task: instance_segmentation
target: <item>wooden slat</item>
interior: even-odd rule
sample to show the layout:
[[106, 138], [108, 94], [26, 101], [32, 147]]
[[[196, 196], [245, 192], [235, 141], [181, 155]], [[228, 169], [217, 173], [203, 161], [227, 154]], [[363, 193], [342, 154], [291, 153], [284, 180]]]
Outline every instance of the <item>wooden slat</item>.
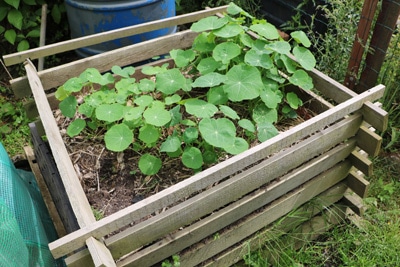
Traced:
[[64, 186], [71, 203], [79, 224], [82, 227], [89, 225], [95, 221], [94, 215], [93, 215], [88, 201], [77, 176], [75, 172], [59, 131], [40, 81], [34, 66], [29, 60], [25, 65], [26, 72], [29, 78], [29, 84], [32, 89], [33, 95], [38, 106], [41, 119], [43, 125], [57, 165], [63, 180]]
[[220, 7], [212, 8], [195, 12], [144, 23], [137, 25], [122, 28], [114, 30], [77, 38], [70, 40], [32, 49], [25, 51], [3, 56], [6, 66], [22, 63], [26, 58], [35, 59], [52, 55], [100, 43], [133, 35], [169, 27], [177, 25], [181, 25], [199, 20], [202, 18], [210, 16], [220, 12], [225, 12], [227, 7], [228, 6], [222, 6]]
[[[196, 249], [184, 255], [180, 255], [180, 262], [182, 266], [194, 266], [214, 256], [228, 248], [233, 244], [240, 242], [247, 237], [258, 231], [264, 227], [305, 203], [345, 178], [352, 165], [348, 162], [343, 162], [332, 169], [318, 176], [293, 192], [283, 197], [272, 204], [262, 212], [256, 214], [251, 218], [242, 223], [230, 228], [226, 233], [219, 234], [219, 238]], [[331, 197], [334, 198], [342, 195], [338, 194], [336, 196], [332, 195]]]
[[[155, 56], [162, 55], [170, 52], [172, 49], [185, 48], [192, 46], [194, 39], [198, 34], [190, 30], [186, 30], [170, 35], [165, 36], [114, 50], [90, 57], [82, 59], [52, 68], [44, 70], [38, 73], [42, 83], [43, 88], [46, 90], [60, 86], [69, 79], [80, 75], [85, 70], [90, 67], [95, 67], [101, 72], [105, 72], [111, 69], [114, 65], [123, 66], [129, 65], [146, 60]], [[11, 80], [10, 83], [13, 89], [15, 97], [19, 98], [29, 96], [31, 93], [29, 89], [27, 77], [26, 76]]]
[[366, 152], [372, 157], [376, 157], [379, 153], [381, 147], [382, 141], [382, 137], [370, 130], [365, 126], [361, 126], [357, 134], [357, 143], [360, 148]]
[[56, 231], [59, 238], [67, 234], [58, 212], [51, 197], [50, 193], [37, 163], [35, 162], [36, 160], [33, 149], [29, 146], [25, 146], [24, 149], [25, 154], [30, 166], [31, 170], [35, 177], [42, 196], [47, 209], [52, 220]]
[[362, 198], [363, 198], [367, 197], [368, 193], [369, 186], [370, 184], [364, 177], [357, 173], [357, 170], [354, 169], [350, 171], [349, 175], [346, 180], [346, 182], [350, 189]]
[[345, 192], [343, 199], [344, 204], [353, 210], [357, 215], [362, 216], [364, 215], [365, 208], [364, 206], [363, 199], [358, 195], [349, 189]]
[[282, 177], [275, 183], [269, 185], [256, 193], [253, 193], [218, 211], [196, 223], [192, 224], [177, 232], [169, 235], [162, 240], [118, 262], [118, 266], [134, 265], [139, 266], [150, 266], [188, 247], [228, 225], [238, 220], [246, 215], [280, 197], [321, 173], [327, 170], [348, 156], [355, 147], [355, 141], [354, 139], [349, 142], [342, 144], [297, 169]]
[[330, 109], [293, 128], [270, 139], [261, 144], [187, 179], [164, 190], [159, 193], [147, 198], [146, 201], [142, 201], [132, 205], [101, 220], [91, 225], [90, 228], [81, 229], [72, 234], [68, 235], [49, 244], [51, 251], [57, 255], [63, 255], [84, 244], [84, 241], [91, 236], [99, 238], [117, 230], [124, 225], [128, 225], [132, 221], [139, 217], [143, 217], [153, 212], [171, 204], [204, 188], [260, 160], [265, 158], [274, 153], [309, 135], [314, 132], [320, 130], [348, 114], [360, 109], [364, 102], [370, 100], [375, 100], [383, 95], [383, 86], [378, 86]]
[[[326, 129], [310, 138], [289, 148], [286, 150], [276, 154], [265, 161], [238, 175], [176, 206], [157, 216], [145, 221], [107, 239], [106, 242], [115, 259], [142, 245], [149, 243], [158, 238], [205, 215], [222, 206], [255, 189], [308, 160], [326, 151], [331, 147], [354, 135], [361, 123], [361, 115], [354, 115], [353, 117], [341, 122], [336, 125]], [[73, 240], [68, 244], [64, 244], [69, 246], [77, 240]], [[319, 142], [319, 146], [314, 145]], [[282, 167], [282, 162], [286, 163]], [[136, 239], [140, 235], [140, 240]]]
[[350, 154], [349, 158], [352, 162], [355, 167], [362, 172], [367, 176], [371, 176], [372, 174], [373, 169], [373, 165], [371, 161], [366, 156], [361, 154], [359, 151], [355, 150]]
[[388, 113], [377, 105], [372, 103], [368, 101], [364, 105], [362, 109], [362, 112], [364, 116], [365, 121], [371, 125], [373, 127], [381, 132], [387, 131], [386, 130], [388, 126]]
[[115, 267], [116, 265], [113, 259], [109, 250], [105, 247], [104, 243], [103, 243], [92, 237], [91, 237], [86, 240], [86, 244], [90, 253], [92, 259], [95, 267]]
[[[220, 255], [213, 257], [212, 261], [205, 264], [202, 266], [230, 266], [241, 261], [246, 254], [250, 251], [254, 251], [259, 249], [267, 244], [273, 245], [276, 241], [276, 245], [288, 246], [292, 246], [295, 241], [298, 248], [299, 240], [293, 240], [292, 235], [284, 236], [287, 233], [294, 229], [309, 217], [313, 217], [308, 221], [304, 222], [304, 225], [309, 224], [314, 222], [315, 218], [320, 222], [320, 218], [324, 218], [326, 223], [325, 227], [334, 226], [330, 223], [339, 223], [344, 220], [346, 215], [344, 212], [345, 208], [335, 204], [345, 192], [346, 188], [345, 183], [340, 183], [335, 186], [325, 191], [316, 197], [320, 202], [324, 203], [327, 210], [317, 217], [314, 217], [322, 209], [315, 208], [311, 208], [306, 204], [295, 211], [295, 214], [299, 214], [299, 217], [295, 217], [289, 216], [280, 221], [278, 226], [272, 225], [258, 233], [252, 238], [242, 241], [240, 245], [231, 248]], [[265, 258], [273, 260], [274, 247], [273, 247], [270, 254], [269, 250], [263, 250], [264, 254], [261, 255]], [[311, 234], [316, 231], [311, 231]], [[242, 267], [242, 264], [237, 265]], [[333, 198], [332, 196], [337, 196]]]

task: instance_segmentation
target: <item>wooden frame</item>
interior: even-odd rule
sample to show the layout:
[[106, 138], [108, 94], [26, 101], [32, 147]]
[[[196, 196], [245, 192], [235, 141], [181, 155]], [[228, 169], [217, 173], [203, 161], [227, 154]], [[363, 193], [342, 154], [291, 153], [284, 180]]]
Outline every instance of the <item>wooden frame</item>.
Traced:
[[[305, 204], [315, 197], [325, 200], [325, 207], [331, 207], [339, 216], [328, 215], [332, 224], [345, 215], [345, 210], [334, 205], [341, 201], [361, 214], [363, 209], [358, 200], [366, 195], [368, 184], [360, 172], [368, 175], [372, 172], [371, 163], [367, 157], [369, 152], [373, 157], [379, 150], [381, 139], [370, 128], [384, 130], [387, 126], [387, 113], [372, 103], [383, 95], [385, 86], [379, 85], [359, 95], [316, 70], [310, 72], [317, 90], [322, 96], [310, 93], [308, 97], [314, 99], [321, 108], [322, 112], [309, 120], [245, 152], [203, 171], [148, 198], [100, 220], [95, 220], [52, 115], [51, 96], [46, 95], [46, 91], [65, 82], [69, 78], [77, 75], [89, 66], [95, 66], [101, 71], [107, 71], [114, 65], [128, 65], [165, 53], [174, 48], [185, 48], [190, 46], [196, 34], [190, 31], [184, 31], [83, 59], [43, 71], [38, 72], [27, 57], [41, 57], [62, 50], [73, 49], [103, 40], [166, 26], [161, 20], [144, 26], [135, 26], [90, 38], [86, 37], [80, 41], [73, 40], [69, 43], [40, 48], [35, 53], [31, 51], [7, 56], [8, 64], [25, 61], [27, 76], [12, 80], [11, 84], [19, 97], [32, 93], [60, 175], [80, 229], [68, 234], [49, 244], [50, 249], [55, 258], [64, 257], [68, 266], [151, 266], [194, 245], [196, 249], [181, 253], [181, 266], [193, 266], [198, 264], [226, 266], [237, 262], [243, 254], [242, 244], [247, 240], [252, 247], [260, 237], [257, 233], [269, 231], [271, 223], [298, 207], [308, 213], [311, 219], [303, 227], [305, 232], [310, 222], [322, 222], [316, 211], [307, 211]], [[203, 17], [222, 12], [226, 6], [170, 19], [168, 26], [195, 21]], [[104, 237], [144, 217], [151, 217], [110, 237]], [[330, 104], [326, 99], [333, 100], [337, 105]], [[209, 239], [218, 232], [219, 238]], [[164, 212], [157, 212], [168, 207]]]

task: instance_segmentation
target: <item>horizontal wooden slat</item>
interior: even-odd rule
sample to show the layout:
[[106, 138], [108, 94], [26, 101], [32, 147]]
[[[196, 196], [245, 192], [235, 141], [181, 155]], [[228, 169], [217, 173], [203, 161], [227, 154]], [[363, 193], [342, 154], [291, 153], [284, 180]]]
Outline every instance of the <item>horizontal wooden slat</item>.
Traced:
[[86, 228], [81, 229], [49, 244], [51, 251], [58, 257], [70, 252], [78, 247], [82, 246], [87, 238], [91, 236], [99, 238], [119, 229], [121, 227], [128, 224], [139, 217], [143, 217], [153, 212], [171, 204], [204, 188], [260, 160], [265, 158], [274, 153], [309, 135], [314, 132], [320, 130], [348, 114], [360, 109], [364, 102], [370, 100], [375, 100], [383, 95], [383, 88], [378, 86], [330, 109], [293, 128], [270, 139], [261, 144], [187, 179], [166, 189], [155, 195], [149, 197], [145, 200], [132, 205], [97, 222]]
[[[310, 200], [314, 197], [333, 186], [345, 178], [352, 165], [348, 162], [343, 162], [332, 169], [322, 174], [291, 193], [274, 202], [262, 212], [256, 214], [244, 222], [232, 227], [225, 233], [219, 234], [219, 238], [212, 241], [199, 248], [188, 253], [180, 256], [180, 262], [182, 266], [194, 266], [214, 256], [228, 248], [233, 244], [240, 242], [247, 237], [255, 233], [264, 227]], [[336, 195], [330, 195], [334, 199], [343, 196], [343, 190], [347, 186], [339, 185], [335, 185], [341, 189]]]
[[355, 147], [355, 141], [354, 139], [349, 142], [342, 144], [297, 169], [282, 177], [280, 177], [278, 182], [274, 183], [259, 191], [251, 194], [220, 210], [205, 218], [175, 233], [169, 235], [162, 240], [157, 242], [153, 245], [142, 250], [118, 262], [118, 266], [134, 265], [139, 266], [150, 266], [184, 249], [230, 224], [259, 208], [267, 204], [290, 191], [296, 188], [313, 177], [327, 170], [348, 156]]
[[[361, 122], [361, 115], [357, 114], [333, 126], [328, 128], [297, 144], [283, 151], [276, 154], [263, 162], [236, 176], [176, 206], [171, 208], [165, 212], [144, 222], [134, 226], [106, 240], [107, 248], [108, 246], [112, 252], [115, 259], [128, 252], [148, 243], [174, 230], [199, 218], [253, 190], [281, 175], [311, 158], [320, 154], [339, 143], [355, 134]], [[65, 246], [70, 246], [73, 241]], [[314, 146], [317, 142], [320, 146]], [[282, 167], [282, 162], [286, 163]]]
[[370, 130], [365, 126], [361, 126], [357, 134], [357, 143], [360, 148], [366, 152], [372, 157], [376, 157], [379, 153], [381, 147], [382, 141], [382, 137]]
[[109, 31], [82, 37], [36, 48], [25, 51], [3, 56], [6, 66], [22, 63], [26, 58], [35, 59], [68, 51], [120, 38], [160, 29], [193, 22], [220, 12], [225, 12], [227, 7], [228, 6], [222, 6], [220, 7], [212, 8], [195, 12], [153, 21]]
[[[198, 34], [190, 30], [186, 30], [170, 35], [157, 38], [107, 52], [87, 58], [85, 58], [69, 63], [41, 71], [38, 73], [44, 89], [46, 90], [60, 86], [69, 79], [80, 75], [85, 70], [90, 67], [95, 67], [101, 72], [109, 71], [115, 65], [121, 66], [132, 65], [132, 64], [146, 60], [155, 56], [162, 55], [170, 52], [172, 49], [185, 48], [192, 46], [194, 39]], [[28, 83], [27, 76], [23, 77], [20, 77], [10, 81], [15, 97], [20, 98], [29, 96], [31, 94]]]

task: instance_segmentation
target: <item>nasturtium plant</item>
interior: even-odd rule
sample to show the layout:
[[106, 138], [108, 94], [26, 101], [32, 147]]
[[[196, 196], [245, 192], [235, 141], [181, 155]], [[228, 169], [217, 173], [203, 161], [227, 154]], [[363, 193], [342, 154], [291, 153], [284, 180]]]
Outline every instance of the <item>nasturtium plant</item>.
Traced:
[[[315, 67], [315, 59], [309, 49], [311, 43], [304, 32], [298, 31], [291, 33], [291, 40], [283, 40], [275, 26], [263, 20], [258, 20], [231, 2], [228, 8], [228, 14], [220, 18], [213, 16], [202, 19], [192, 24], [191, 30], [199, 33], [190, 49], [175, 49], [170, 52], [174, 67], [165, 64], [161, 66], [144, 66], [140, 71], [148, 77], [138, 80], [133, 79], [136, 70], [133, 66], [124, 67], [114, 66], [109, 73], [100, 73], [96, 68], [89, 68], [78, 77], [69, 79], [63, 86], [59, 87], [55, 94], [60, 101], [60, 109], [65, 116], [73, 119], [67, 130], [67, 134], [72, 137], [92, 132], [104, 134], [104, 141], [107, 149], [117, 152], [132, 149], [141, 155], [138, 164], [140, 171], [146, 175], [158, 174], [164, 160], [168, 158], [180, 158], [183, 166], [197, 171], [211, 164], [216, 163], [222, 154], [236, 155], [248, 149], [251, 143], [256, 140], [263, 142], [275, 136], [279, 133], [275, 126], [279, 118], [284, 117], [292, 118], [296, 116], [296, 109], [303, 104], [295, 92], [286, 91], [289, 84], [308, 90], [313, 89], [313, 82], [307, 72]], [[258, 38], [249, 37], [249, 31], [257, 34]], [[245, 25], [246, 21], [251, 21], [250, 25]]]

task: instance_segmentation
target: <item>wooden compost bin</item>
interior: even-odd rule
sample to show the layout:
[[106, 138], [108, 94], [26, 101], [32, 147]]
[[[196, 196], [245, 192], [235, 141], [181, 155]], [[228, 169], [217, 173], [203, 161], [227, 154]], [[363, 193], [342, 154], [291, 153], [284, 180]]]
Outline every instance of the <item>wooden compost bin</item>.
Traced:
[[[172, 49], [190, 47], [197, 33], [187, 30], [177, 33], [90, 57], [38, 72], [28, 60], [24, 63], [28, 75], [11, 81], [16, 96], [22, 97], [33, 94], [39, 115], [71, 207], [79, 225], [79, 229], [70, 233], [49, 244], [50, 249], [55, 258], [64, 257], [68, 266], [152, 266], [175, 254], [179, 254], [181, 266], [209, 265], [228, 266], [240, 261], [250, 248], [254, 248], [265, 239], [273, 223], [298, 207], [309, 218], [306, 222], [289, 217], [280, 223], [283, 233], [299, 226], [300, 231], [316, 234], [327, 230], [329, 225], [342, 221], [350, 207], [355, 213], [363, 214], [362, 198], [367, 194], [368, 184], [362, 175], [371, 175], [373, 165], [367, 156], [377, 156], [382, 140], [373, 130], [383, 131], [387, 125], [387, 113], [372, 102], [380, 98], [384, 92], [384, 86], [379, 85], [361, 94], [357, 94], [317, 70], [310, 71], [317, 93], [300, 91], [303, 98], [318, 115], [246, 151], [199, 173], [154, 195], [96, 222], [51, 112], [58, 106], [52, 95], [45, 92], [64, 83], [68, 79], [78, 75], [88, 67], [96, 67], [101, 72], [109, 71], [113, 65], [125, 66], [167, 53]], [[226, 7], [220, 7], [95, 35], [34, 49], [3, 57], [8, 65], [24, 62], [26, 58], [34, 59], [120, 37], [161, 28], [188, 23], [224, 11]], [[317, 197], [322, 204], [320, 209], [309, 208], [306, 204]], [[30, 115], [35, 113], [34, 106], [28, 106]], [[140, 222], [129, 227], [134, 220]]]

